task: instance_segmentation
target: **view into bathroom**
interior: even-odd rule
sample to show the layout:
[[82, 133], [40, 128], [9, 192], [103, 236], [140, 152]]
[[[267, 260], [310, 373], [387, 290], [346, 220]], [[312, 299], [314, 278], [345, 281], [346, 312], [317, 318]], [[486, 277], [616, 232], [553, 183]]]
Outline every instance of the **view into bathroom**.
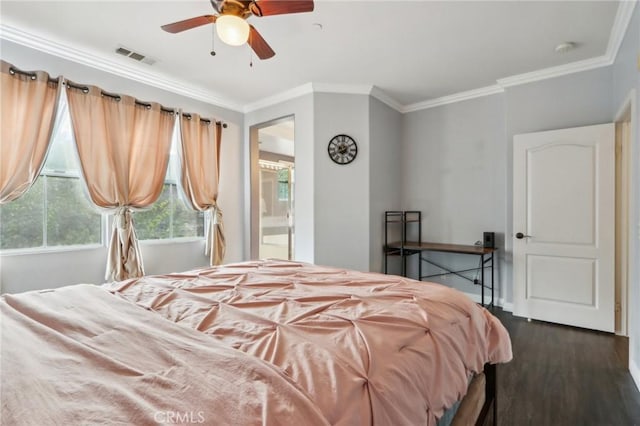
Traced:
[[294, 119], [292, 117], [274, 124], [258, 129], [259, 147], [259, 201], [260, 205], [259, 224], [259, 258], [293, 259], [294, 250], [293, 244], [294, 238], [293, 216], [294, 212], [294, 184], [295, 180], [294, 161]]

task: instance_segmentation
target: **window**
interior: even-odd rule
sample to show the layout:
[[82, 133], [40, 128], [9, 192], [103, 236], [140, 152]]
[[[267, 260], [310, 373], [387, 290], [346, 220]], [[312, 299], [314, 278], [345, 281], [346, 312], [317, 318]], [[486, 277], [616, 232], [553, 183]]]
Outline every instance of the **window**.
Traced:
[[[111, 217], [105, 221], [100, 211], [94, 207], [85, 191], [74, 141], [66, 99], [63, 94], [60, 101], [57, 120], [48, 154], [41, 173], [32, 187], [17, 200], [0, 206], [0, 250], [59, 248], [67, 246], [103, 245], [102, 237], [106, 222], [111, 226]], [[158, 200], [150, 208], [134, 213], [134, 223], [139, 240], [149, 240], [204, 237], [204, 215], [188, 207], [181, 201], [177, 186], [179, 174], [177, 145], [179, 133], [174, 131], [169, 165], [163, 190]]]
[[0, 250], [102, 244], [102, 215], [93, 207], [84, 192], [66, 101], [63, 95], [50, 148], [40, 176], [31, 188], [17, 200], [0, 206]]
[[289, 201], [289, 168], [284, 168], [286, 169], [281, 169], [277, 171], [278, 183], [278, 201]]
[[187, 238], [204, 237], [204, 213], [193, 210], [182, 201], [177, 183], [180, 175], [177, 145], [179, 141], [177, 128], [173, 137], [168, 168], [163, 190], [159, 198], [150, 208], [134, 212], [134, 224], [138, 238], [142, 240]]

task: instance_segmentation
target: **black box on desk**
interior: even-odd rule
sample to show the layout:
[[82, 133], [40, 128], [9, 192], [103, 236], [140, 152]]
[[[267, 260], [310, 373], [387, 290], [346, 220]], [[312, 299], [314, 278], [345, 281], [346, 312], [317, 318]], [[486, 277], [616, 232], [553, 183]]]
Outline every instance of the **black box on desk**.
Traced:
[[488, 248], [495, 248], [495, 233], [493, 232], [484, 232], [483, 235], [483, 247]]

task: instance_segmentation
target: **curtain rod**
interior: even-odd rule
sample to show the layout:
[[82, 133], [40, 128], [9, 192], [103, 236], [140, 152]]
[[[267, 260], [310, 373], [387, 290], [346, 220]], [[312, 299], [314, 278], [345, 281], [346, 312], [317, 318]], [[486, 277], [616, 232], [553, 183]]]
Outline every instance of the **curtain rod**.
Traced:
[[[35, 72], [24, 71], [13, 67], [12, 65], [10, 68], [9, 66], [9, 73], [13, 75], [18, 74], [28, 76], [34, 81], [37, 77], [37, 73]], [[58, 83], [58, 79], [53, 78], [49, 76], [48, 81], [51, 83]]]
[[[75, 89], [80, 90], [85, 94], [89, 92], [89, 87], [74, 84], [68, 81], [63, 82], [69, 87]], [[114, 99], [118, 101], [121, 99], [121, 96], [117, 94], [114, 94], [101, 90], [101, 95]], [[151, 108], [151, 104], [140, 101], [136, 99], [134, 104], [148, 108]], [[175, 110], [166, 108], [161, 105], [161, 111], [169, 113], [175, 113]]]
[[[223, 128], [227, 128], [227, 123], [222, 122], [220, 121], [216, 121], [215, 124], [222, 125]], [[211, 120], [204, 118], [200, 118], [201, 123], [202, 122], [204, 122], [207, 124], [211, 124]], [[192, 115], [189, 113], [183, 113], [182, 115], [188, 119], [191, 119]]]
[[[68, 87], [80, 90], [85, 94], [89, 92], [89, 87], [80, 85], [73, 84], [67, 80], [62, 84], [66, 84]], [[122, 97], [118, 94], [114, 94], [101, 90], [101, 95], [109, 97], [115, 99], [119, 101]], [[180, 114], [175, 110], [166, 108], [161, 105], [161, 111], [174, 114]], [[151, 104], [136, 100], [135, 101], [136, 104], [147, 108], [151, 108]], [[219, 121], [216, 121], [216, 124], [221, 124], [223, 128], [227, 128], [227, 123]], [[201, 121], [210, 124], [212, 120], [201, 118]], [[191, 114], [184, 114], [183, 112], [183, 116], [191, 118]]]

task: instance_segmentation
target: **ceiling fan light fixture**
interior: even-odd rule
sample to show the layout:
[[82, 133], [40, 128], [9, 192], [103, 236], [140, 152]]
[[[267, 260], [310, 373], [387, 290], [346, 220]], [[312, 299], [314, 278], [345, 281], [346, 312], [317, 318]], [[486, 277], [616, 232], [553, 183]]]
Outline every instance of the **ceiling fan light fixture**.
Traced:
[[222, 15], [217, 18], [215, 25], [216, 25], [216, 31], [220, 39], [225, 43], [232, 46], [239, 46], [245, 44], [249, 37], [250, 28], [248, 23], [243, 18], [233, 15]]

